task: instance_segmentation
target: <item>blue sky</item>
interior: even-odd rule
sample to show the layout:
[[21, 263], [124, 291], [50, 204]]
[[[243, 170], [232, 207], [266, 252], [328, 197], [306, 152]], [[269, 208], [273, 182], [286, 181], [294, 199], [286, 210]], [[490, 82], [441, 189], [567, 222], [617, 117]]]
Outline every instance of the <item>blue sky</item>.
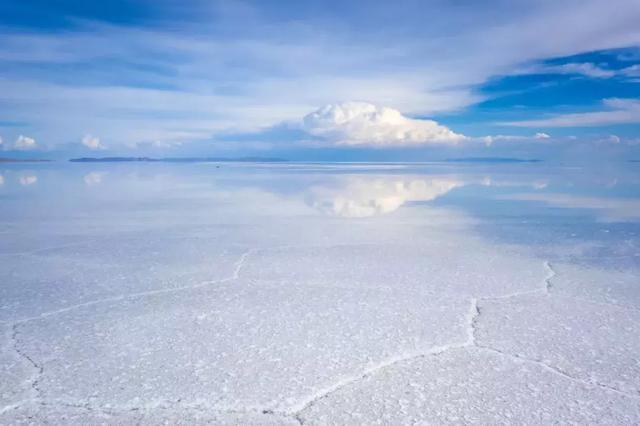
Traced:
[[599, 1], [433, 1], [366, 2], [348, 1], [139, 1], [5, 0], [0, 3], [0, 131], [2, 156], [23, 155], [58, 157], [85, 155], [222, 156], [253, 155], [286, 157], [292, 159], [422, 159], [469, 155], [603, 158], [639, 158], [640, 148], [640, 3], [635, 0]]

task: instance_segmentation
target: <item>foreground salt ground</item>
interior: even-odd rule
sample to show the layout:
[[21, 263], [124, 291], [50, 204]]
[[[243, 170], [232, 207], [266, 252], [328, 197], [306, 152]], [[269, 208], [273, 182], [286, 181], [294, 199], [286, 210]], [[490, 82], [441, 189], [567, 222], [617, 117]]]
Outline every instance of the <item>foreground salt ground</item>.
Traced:
[[[264, 211], [243, 213], [233, 202], [226, 210], [217, 205], [202, 216], [194, 212], [189, 225], [172, 221], [173, 211], [150, 226], [143, 206], [130, 216], [131, 225], [114, 237], [112, 229], [100, 230], [101, 217], [88, 226], [57, 229], [42, 247], [38, 235], [13, 223], [5, 231], [27, 236], [20, 247], [3, 252], [0, 360], [0, 424], [443, 424], [546, 424], [550, 423], [633, 424], [640, 422], [639, 316], [637, 306], [637, 270], [622, 271], [571, 261], [550, 254], [545, 257], [513, 244], [491, 244], [470, 232], [469, 221], [451, 211], [430, 207], [415, 215], [403, 210], [391, 216], [357, 222], [315, 215], [292, 203], [285, 212]], [[139, 232], [144, 223], [156, 233]], [[255, 225], [268, 219], [269, 227]]]

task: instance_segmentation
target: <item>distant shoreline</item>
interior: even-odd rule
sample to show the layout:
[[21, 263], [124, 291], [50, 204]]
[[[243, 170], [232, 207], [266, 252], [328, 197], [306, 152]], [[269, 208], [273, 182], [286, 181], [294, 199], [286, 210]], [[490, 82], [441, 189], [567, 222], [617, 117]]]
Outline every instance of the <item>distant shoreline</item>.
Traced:
[[466, 158], [452, 158], [443, 160], [446, 162], [456, 162], [461, 163], [465, 162], [472, 163], [535, 163], [544, 161], [539, 159], [526, 159], [503, 157], [470, 157]]
[[10, 158], [0, 158], [0, 163], [19, 163], [40, 162], [51, 162], [51, 160], [45, 159], [30, 159]]
[[80, 158], [74, 158], [67, 161], [73, 162], [88, 162], [92, 163], [97, 162], [159, 162], [182, 163], [209, 162], [287, 162], [288, 160], [276, 158], [248, 157], [230, 158], [208, 157], [164, 158], [136, 157], [84, 157]]

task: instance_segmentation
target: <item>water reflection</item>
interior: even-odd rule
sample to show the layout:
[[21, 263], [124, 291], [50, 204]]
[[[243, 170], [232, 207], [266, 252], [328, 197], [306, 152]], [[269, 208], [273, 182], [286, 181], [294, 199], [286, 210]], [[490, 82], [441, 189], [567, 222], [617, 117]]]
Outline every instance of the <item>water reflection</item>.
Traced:
[[375, 178], [368, 178], [348, 177], [338, 186], [330, 187], [316, 186], [310, 189], [306, 199], [308, 204], [317, 210], [327, 215], [351, 218], [363, 218], [393, 212], [407, 202], [418, 201], [431, 201], [455, 188], [466, 184], [462, 181], [448, 178], [424, 179], [407, 179], [399, 177]]
[[28, 186], [36, 183], [38, 179], [37, 176], [33, 175], [21, 175], [19, 179], [19, 183], [24, 186]]
[[107, 173], [101, 172], [91, 172], [85, 175], [84, 174], [83, 180], [86, 185], [91, 186], [97, 185], [101, 183], [103, 178], [106, 174]]
[[623, 221], [631, 221], [640, 219], [640, 198], [619, 198], [605, 197], [583, 196], [574, 195], [563, 193], [524, 193], [522, 194], [514, 194], [499, 198], [514, 201], [533, 201], [542, 202], [554, 207], [570, 209], [590, 210], [597, 214], [598, 219], [606, 222]]

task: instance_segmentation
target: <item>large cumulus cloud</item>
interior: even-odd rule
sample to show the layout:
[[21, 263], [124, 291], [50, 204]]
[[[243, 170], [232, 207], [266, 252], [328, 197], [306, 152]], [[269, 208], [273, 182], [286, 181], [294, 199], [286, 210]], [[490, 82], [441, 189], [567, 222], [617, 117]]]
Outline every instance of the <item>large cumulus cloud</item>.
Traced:
[[309, 114], [303, 118], [302, 129], [307, 133], [325, 142], [335, 145], [358, 146], [379, 146], [383, 147], [437, 144], [455, 144], [466, 137], [456, 133], [432, 120], [415, 119], [404, 116], [397, 110], [391, 108], [378, 106], [365, 102], [346, 102], [344, 103], [327, 105]]

